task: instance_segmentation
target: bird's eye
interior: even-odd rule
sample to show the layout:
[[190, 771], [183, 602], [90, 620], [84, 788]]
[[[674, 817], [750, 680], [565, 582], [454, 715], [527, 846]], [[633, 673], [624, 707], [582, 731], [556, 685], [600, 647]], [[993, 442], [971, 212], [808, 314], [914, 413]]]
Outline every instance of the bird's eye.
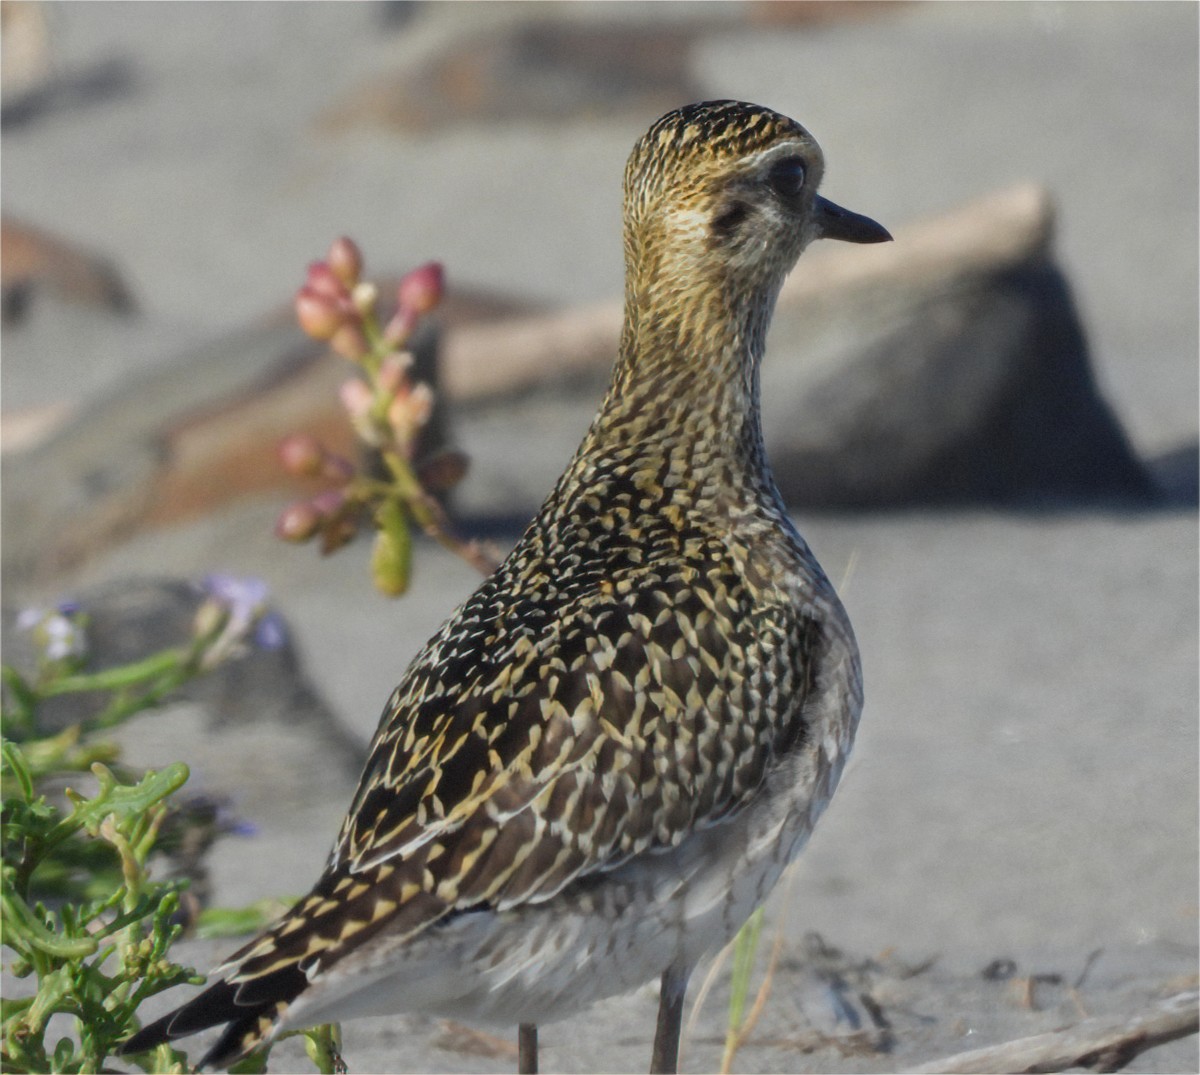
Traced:
[[774, 192], [783, 198], [795, 198], [803, 188], [806, 176], [805, 162], [799, 156], [789, 156], [778, 161], [771, 166], [767, 176], [768, 183]]

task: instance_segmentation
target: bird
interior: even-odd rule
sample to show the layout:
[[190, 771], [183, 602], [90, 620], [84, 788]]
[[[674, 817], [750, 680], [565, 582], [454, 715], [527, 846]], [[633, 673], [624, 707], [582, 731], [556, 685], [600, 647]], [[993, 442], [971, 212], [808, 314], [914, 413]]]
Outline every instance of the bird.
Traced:
[[861, 660], [853, 629], [837, 593], [793, 523], [771, 475], [761, 430], [759, 372], [779, 287], [807, 245], [820, 238], [872, 244], [892, 238], [880, 224], [819, 196], [824, 154], [806, 128], [779, 112], [743, 101], [717, 100], [685, 105], [659, 118], [635, 144], [623, 175], [624, 321], [610, 387], [574, 458], [510, 553], [415, 656], [385, 706], [353, 799], [322, 874], [309, 894], [213, 972], [204, 991], [127, 1040], [126, 1055], [215, 1026], [224, 1027], [200, 1066], [228, 1066], [289, 1030], [357, 1016], [417, 1012], [518, 1029], [521, 1071], [537, 1070], [537, 1027], [659, 978], [660, 997], [650, 1070], [675, 1072], [687, 979], [702, 956], [731, 939], [797, 855], [834, 792], [852, 746], [863, 703]]

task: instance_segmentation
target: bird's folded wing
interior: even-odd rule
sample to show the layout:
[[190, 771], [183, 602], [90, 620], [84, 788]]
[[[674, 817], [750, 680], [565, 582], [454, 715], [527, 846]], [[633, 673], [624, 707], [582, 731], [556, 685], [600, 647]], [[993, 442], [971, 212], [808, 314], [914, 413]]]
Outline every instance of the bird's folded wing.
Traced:
[[[236, 980], [256, 979], [298, 966], [310, 976], [384, 928], [393, 936], [414, 933], [456, 911], [486, 907], [498, 910], [548, 899], [575, 880], [614, 868], [634, 856], [674, 846], [747, 804], [771, 760], [796, 733], [757, 718], [763, 677], [794, 681], [792, 673], [751, 670], [728, 618], [742, 611], [733, 586], [721, 600], [707, 590], [665, 593], [650, 588], [583, 602], [535, 636], [505, 631], [506, 645], [487, 645], [487, 637], [455, 647], [449, 626], [418, 656], [390, 703], [327, 871], [310, 896], [267, 934], [228, 962]], [[764, 615], [755, 624], [758, 639], [786, 629]], [[802, 698], [792, 700], [798, 721]]]

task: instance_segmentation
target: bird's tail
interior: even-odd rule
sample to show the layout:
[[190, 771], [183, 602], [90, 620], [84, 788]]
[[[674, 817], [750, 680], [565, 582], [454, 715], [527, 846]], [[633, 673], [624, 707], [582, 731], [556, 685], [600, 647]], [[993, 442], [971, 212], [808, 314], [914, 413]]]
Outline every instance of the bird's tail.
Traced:
[[384, 862], [353, 873], [331, 869], [319, 880], [313, 891], [273, 925], [213, 971], [213, 984], [175, 1011], [141, 1029], [122, 1045], [122, 1055], [136, 1054], [211, 1027], [227, 1024], [218, 1042], [202, 1057], [199, 1067], [226, 1067], [271, 1041], [292, 1004], [327, 967], [386, 928], [397, 937], [417, 931], [445, 914], [448, 905], [430, 893], [409, 891], [416, 887], [395, 864]]
[[307, 984], [306, 976], [293, 964], [265, 977], [248, 982], [218, 981], [181, 1007], [138, 1031], [121, 1046], [121, 1055], [130, 1055], [150, 1050], [161, 1044], [222, 1024], [227, 1024], [220, 1037], [201, 1059], [197, 1068], [226, 1068], [270, 1040], [288, 1006]]

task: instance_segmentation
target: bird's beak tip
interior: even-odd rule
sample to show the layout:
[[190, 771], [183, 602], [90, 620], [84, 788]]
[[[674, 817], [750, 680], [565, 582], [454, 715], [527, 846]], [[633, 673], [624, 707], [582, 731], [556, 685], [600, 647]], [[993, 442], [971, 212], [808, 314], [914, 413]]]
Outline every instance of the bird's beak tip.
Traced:
[[894, 241], [893, 237], [887, 229], [873, 219], [846, 209], [818, 195], [817, 202], [817, 210], [819, 221], [819, 237], [864, 244]]

